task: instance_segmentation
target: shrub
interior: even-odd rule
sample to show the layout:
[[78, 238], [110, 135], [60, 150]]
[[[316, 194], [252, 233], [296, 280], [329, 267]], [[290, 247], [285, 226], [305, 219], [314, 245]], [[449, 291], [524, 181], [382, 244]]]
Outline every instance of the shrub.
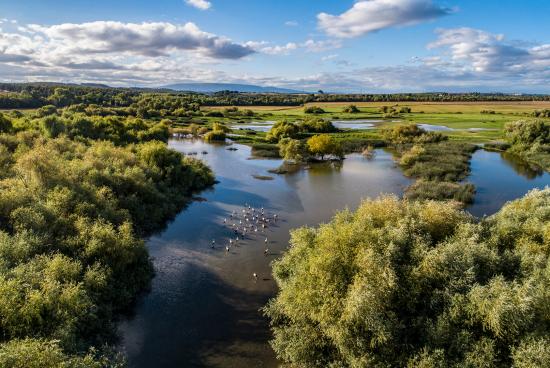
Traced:
[[296, 138], [299, 133], [300, 128], [295, 124], [290, 122], [284, 121], [280, 121], [275, 123], [266, 136], [266, 140], [270, 142], [277, 142], [283, 138]]
[[318, 106], [309, 106], [304, 108], [304, 113], [307, 114], [324, 114], [325, 112], [325, 110]]
[[546, 270], [550, 254], [546, 250], [548, 226], [550, 219], [550, 189], [530, 192], [525, 198], [507, 204], [496, 215], [476, 223], [470, 215], [445, 202], [410, 202], [387, 196], [363, 202], [355, 212], [345, 211], [337, 214], [332, 221], [317, 228], [304, 227], [291, 232], [290, 249], [274, 265], [274, 276], [280, 290], [263, 311], [271, 320], [273, 335], [271, 343], [279, 359], [292, 365], [314, 367], [527, 367], [547, 366], [550, 356], [548, 347], [548, 285], [550, 278]]
[[356, 113], [360, 113], [360, 111], [357, 107], [357, 106], [352, 104], [345, 107], [344, 107], [342, 111], [345, 113], [355, 114]]

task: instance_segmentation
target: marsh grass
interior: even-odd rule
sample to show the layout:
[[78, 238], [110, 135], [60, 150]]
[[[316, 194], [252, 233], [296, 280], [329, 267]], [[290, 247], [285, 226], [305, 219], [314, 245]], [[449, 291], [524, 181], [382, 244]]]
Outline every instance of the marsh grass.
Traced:
[[251, 153], [253, 157], [274, 158], [280, 158], [279, 149], [279, 148], [276, 144], [262, 143], [255, 143], [251, 145]]

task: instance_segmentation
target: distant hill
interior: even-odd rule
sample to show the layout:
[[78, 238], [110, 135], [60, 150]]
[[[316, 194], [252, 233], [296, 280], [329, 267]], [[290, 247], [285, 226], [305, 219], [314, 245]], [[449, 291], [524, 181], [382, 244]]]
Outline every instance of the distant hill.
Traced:
[[179, 91], [189, 91], [205, 93], [211, 93], [223, 91], [231, 91], [251, 93], [270, 93], [293, 94], [297, 94], [308, 93], [303, 91], [289, 89], [274, 87], [270, 86], [266, 87], [254, 85], [242, 84], [220, 83], [180, 83], [163, 86], [159, 88], [164, 88]]

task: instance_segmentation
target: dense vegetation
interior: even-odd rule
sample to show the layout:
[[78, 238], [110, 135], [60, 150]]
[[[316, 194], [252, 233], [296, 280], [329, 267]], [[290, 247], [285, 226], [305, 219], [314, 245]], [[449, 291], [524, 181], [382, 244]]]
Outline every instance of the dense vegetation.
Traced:
[[510, 123], [505, 126], [506, 135], [507, 139], [511, 146], [506, 148], [511, 152], [519, 155], [528, 161], [538, 165], [550, 172], [550, 122], [542, 119], [535, 120], [521, 120], [516, 122]]
[[272, 346], [280, 359], [295, 366], [316, 367], [401, 367], [444, 368], [448, 367], [529, 368], [550, 366], [549, 260], [550, 189], [530, 192], [525, 198], [507, 204], [495, 215], [477, 222], [471, 216], [444, 202], [401, 201], [393, 196], [364, 201], [356, 212], [342, 211], [329, 223], [316, 228], [305, 227], [292, 232], [290, 248], [274, 265], [274, 274], [280, 290], [264, 310], [270, 319], [274, 336]]
[[72, 112], [56, 112], [54, 107], [45, 117], [44, 113], [12, 119], [0, 114], [0, 198], [0, 367], [104, 367], [118, 364], [118, 359], [101, 347], [113, 337], [113, 318], [132, 303], [140, 291], [147, 287], [152, 275], [152, 267], [141, 236], [160, 227], [183, 206], [187, 197], [193, 192], [213, 183], [212, 173], [201, 162], [181, 155], [156, 139], [167, 139], [166, 125], [137, 120], [133, 118], [91, 117]]
[[140, 110], [140, 115], [149, 114], [153, 116], [162, 115], [164, 110], [174, 110], [180, 107], [182, 113], [197, 110], [198, 105], [207, 106], [284, 106], [297, 106], [313, 102], [410, 102], [417, 101], [424, 102], [519, 101], [550, 101], [550, 95], [515, 95], [492, 93], [422, 93], [388, 94], [272, 94], [242, 93], [227, 91], [210, 94], [195, 93], [166, 90], [115, 88], [104, 86], [89, 86], [48, 83], [0, 83], [0, 104], [0, 108], [34, 108], [51, 104], [62, 107], [78, 104], [93, 104], [114, 107], [130, 107]]

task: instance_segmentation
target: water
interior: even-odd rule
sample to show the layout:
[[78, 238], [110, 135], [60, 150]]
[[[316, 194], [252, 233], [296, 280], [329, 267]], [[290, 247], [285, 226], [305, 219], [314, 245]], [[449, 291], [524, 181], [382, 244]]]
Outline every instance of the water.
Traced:
[[502, 206], [506, 202], [522, 196], [532, 189], [537, 188], [543, 188], [550, 185], [550, 174], [532, 166], [516, 156], [505, 153], [499, 153], [482, 150], [478, 150], [473, 155], [471, 163], [471, 174], [466, 180], [472, 183], [476, 186], [476, 194], [474, 204], [467, 209], [476, 216], [490, 215], [498, 211]]
[[472, 131], [470, 132], [485, 131], [497, 130], [499, 129], [495, 129], [476, 127], [460, 129], [451, 128], [446, 126], [441, 125], [437, 125], [421, 123], [416, 125], [418, 125], [418, 126], [426, 131], [438, 132], [443, 131]]
[[376, 127], [375, 123], [376, 124], [382, 123], [385, 121], [383, 120], [363, 119], [365, 120], [335, 120], [331, 122], [336, 128], [341, 129], [350, 129], [354, 130], [361, 129], [372, 129]]
[[[365, 119], [357, 119], [355, 120], [333, 120], [332, 123], [336, 128], [341, 129], [349, 129], [353, 130], [364, 129], [372, 129], [376, 127], [376, 124], [387, 122], [385, 120]], [[268, 132], [271, 128], [275, 122], [267, 122], [263, 123], [259, 122], [254, 122], [251, 124], [244, 124], [232, 125], [230, 129], [237, 130], [250, 130], [264, 132]]]
[[[289, 231], [293, 228], [327, 222], [336, 211], [346, 208], [355, 208], [363, 197], [375, 197], [382, 193], [400, 194], [412, 182], [403, 176], [389, 153], [377, 149], [375, 159], [369, 160], [357, 154], [349, 155], [342, 165], [322, 164], [287, 175], [274, 175], [266, 171], [280, 166], [281, 160], [250, 160], [250, 147], [234, 144], [238, 151], [227, 151], [228, 146], [206, 144], [199, 141], [171, 141], [170, 147], [185, 153], [207, 151], [208, 155], [199, 155], [214, 171], [219, 182], [214, 188], [200, 194], [207, 200], [194, 202], [177, 216], [162, 233], [151, 238], [147, 244], [157, 272], [150, 291], [136, 306], [135, 315], [120, 323], [122, 343], [132, 367], [277, 367], [277, 362], [267, 342], [270, 338], [268, 326], [259, 310], [276, 291], [269, 264], [283, 253], [289, 240]], [[516, 157], [480, 150], [473, 155], [471, 176], [467, 179], [478, 187], [475, 204], [468, 209], [477, 216], [496, 212], [504, 202], [524, 195], [530, 189], [550, 184], [550, 175], [534, 170]], [[240, 210], [245, 202], [257, 207], [264, 206], [268, 212], [276, 211], [281, 219], [263, 235], [245, 241], [228, 253], [223, 249], [231, 233], [223, 225], [223, 219], [234, 210]], [[275, 179], [267, 181], [255, 179], [252, 175], [268, 175]], [[269, 255], [264, 255], [264, 236], [269, 238]], [[216, 239], [216, 249], [210, 249], [211, 240]], [[252, 276], [253, 272], [259, 275], [256, 281]]]
[[[269, 330], [265, 320], [258, 311], [276, 291], [271, 275], [270, 262], [280, 256], [288, 243], [290, 229], [305, 225], [315, 225], [329, 220], [335, 212], [348, 206], [353, 209], [359, 204], [362, 197], [375, 196], [382, 192], [400, 193], [411, 182], [404, 177], [396, 166], [390, 154], [380, 150], [371, 161], [359, 155], [351, 155], [340, 165], [322, 164], [288, 175], [269, 174], [266, 170], [280, 166], [281, 160], [250, 160], [250, 147], [234, 144], [238, 151], [228, 151], [227, 146], [205, 144], [199, 141], [172, 141], [170, 146], [182, 152], [197, 152], [208, 151], [208, 155], [199, 155], [214, 171], [219, 182], [214, 188], [200, 194], [207, 201], [195, 202], [179, 214], [166, 230], [148, 241], [149, 252], [154, 259], [156, 275], [152, 283], [152, 290], [137, 305], [134, 316], [120, 324], [120, 332], [131, 367], [276, 367], [277, 363], [268, 344]], [[264, 237], [246, 241], [228, 254], [223, 249], [231, 232], [221, 225], [224, 217], [228, 217], [232, 210], [240, 210], [245, 202], [257, 207], [264, 206], [268, 212], [276, 211], [281, 218], [276, 227], [270, 227], [266, 234], [269, 240], [269, 256], [264, 255]], [[271, 175], [275, 180], [257, 180], [252, 175]], [[216, 240], [217, 249], [209, 249], [212, 238]], [[255, 271], [259, 276], [256, 281], [252, 276]]]

